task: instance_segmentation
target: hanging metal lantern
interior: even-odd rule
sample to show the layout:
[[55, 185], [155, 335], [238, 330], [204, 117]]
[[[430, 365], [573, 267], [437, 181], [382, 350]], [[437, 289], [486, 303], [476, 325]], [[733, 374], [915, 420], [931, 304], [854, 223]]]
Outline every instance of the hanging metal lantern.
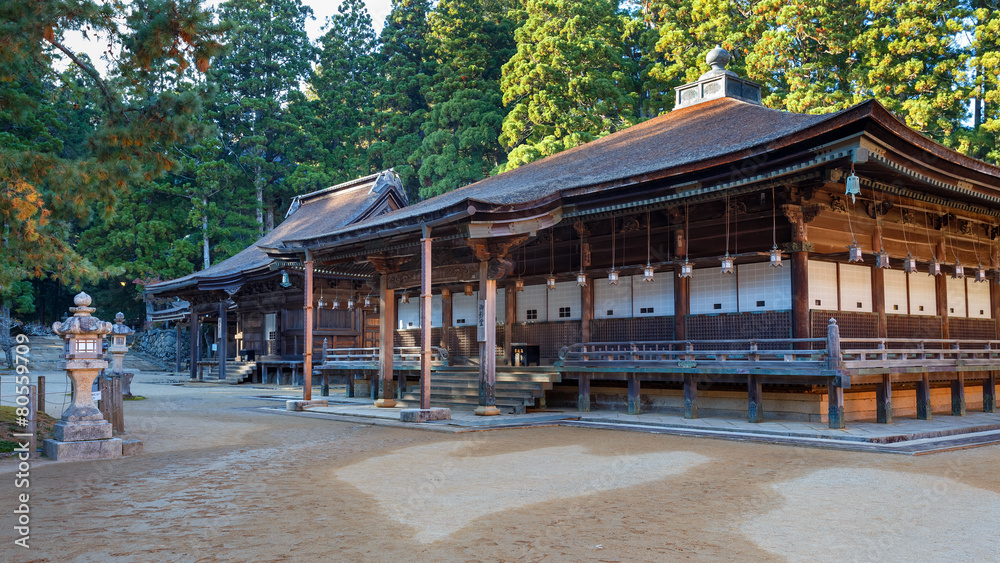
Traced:
[[852, 245], [848, 246], [849, 252], [849, 262], [856, 262], [860, 263], [863, 262], [862, 250], [855, 240]]
[[347, 302], [347, 306], [348, 310], [353, 310], [355, 306], [354, 296], [352, 295], [348, 298]]
[[619, 276], [620, 272], [616, 269], [611, 269], [608, 274], [608, 282], [610, 286], [617, 286], [619, 281]]
[[876, 254], [876, 268], [890, 269], [891, 267], [889, 255], [883, 248]]
[[994, 283], [1000, 285], [1000, 269], [996, 269], [998, 270], [994, 270]]
[[654, 282], [654, 268], [648, 262], [644, 269], [644, 273], [643, 282]]
[[587, 284], [587, 277], [585, 273], [581, 271], [580, 273], [579, 271], [576, 277], [577, 283], [579, 287], [585, 287]]
[[986, 282], [987, 278], [986, 270], [979, 264], [976, 270], [974, 280], [976, 282]]
[[932, 256], [932, 259], [929, 265], [929, 276], [935, 276], [942, 275], [941, 264], [936, 258], [937, 257]]
[[289, 275], [286, 271], [282, 271], [282, 275], [280, 285], [285, 288], [287, 288], [291, 286], [293, 284], [291, 284]]
[[515, 281], [515, 291], [519, 292], [523, 292], [524, 290], [524, 280], [518, 277]]
[[964, 268], [960, 261], [956, 260], [954, 267], [954, 271], [953, 276], [954, 279], [962, 279], [965, 277], [964, 272]]
[[325, 305], [325, 303], [323, 299], [323, 294], [321, 289], [321, 295], [317, 303], [317, 308], [322, 309]]
[[364, 300], [364, 308], [371, 308], [372, 305], [370, 296], [366, 296]]
[[339, 309], [339, 300], [340, 299], [336, 298], [332, 301], [331, 308], [331, 309], [335, 310]]
[[775, 244], [770, 251], [770, 265], [773, 267], [783, 267], [781, 252]]
[[906, 273], [917, 273], [917, 260], [908, 253], [907, 257], [904, 260], [903, 266]]
[[555, 276], [551, 275], [546, 279], [546, 286], [548, 290], [555, 290], [556, 288], [556, 280]]
[[409, 295], [407, 292], [403, 292], [400, 299], [401, 303], [408, 304], [409, 302]]
[[690, 278], [693, 273], [693, 264], [688, 261], [684, 261], [686, 262], [681, 265], [681, 269], [678, 277], [685, 278]]
[[464, 294], [467, 296], [472, 296], [474, 292], [473, 284], [469, 283], [466, 283], [464, 287]]
[[851, 173], [846, 180], [846, 188], [845, 195], [850, 195], [852, 203], [854, 203], [856, 195], [860, 195], [860, 179], [854, 174], [853, 169]]
[[726, 274], [734, 274], [734, 262], [732, 257], [727, 253], [723, 258], [721, 262], [721, 273]]

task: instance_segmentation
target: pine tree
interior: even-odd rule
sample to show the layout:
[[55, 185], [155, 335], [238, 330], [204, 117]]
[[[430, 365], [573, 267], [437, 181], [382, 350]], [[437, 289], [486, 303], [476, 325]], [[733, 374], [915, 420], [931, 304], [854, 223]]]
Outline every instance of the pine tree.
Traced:
[[232, 162], [243, 174], [242, 182], [252, 188], [257, 204], [256, 216], [260, 235], [274, 228], [274, 212], [289, 203], [294, 190], [286, 181], [296, 168], [290, 152], [307, 142], [290, 106], [305, 103], [305, 98], [299, 89], [299, 84], [308, 78], [315, 55], [304, 28], [306, 19], [312, 17], [312, 10], [297, 0], [231, 0], [221, 5], [221, 16], [239, 27], [230, 37], [232, 50], [220, 58], [207, 77], [219, 87], [219, 93], [212, 111], [220, 130], [222, 143]]
[[375, 64], [376, 38], [371, 19], [362, 0], [343, 0], [339, 5], [337, 14], [329, 18], [326, 32], [320, 40], [321, 50], [317, 69], [309, 84], [315, 99], [313, 103], [322, 153], [320, 171], [325, 172], [328, 184], [349, 180], [370, 173], [367, 150], [371, 141], [376, 73]]
[[967, 33], [968, 47], [971, 57], [968, 62], [972, 100], [972, 117], [971, 130], [961, 136], [959, 143], [959, 149], [975, 157], [1000, 165], [1000, 3], [996, 0], [973, 0], [968, 3]]
[[500, 142], [511, 150], [501, 170], [508, 170], [592, 140], [630, 125], [635, 119], [633, 88], [622, 46], [622, 30], [616, 3], [605, 0], [570, 1], [566, 0], [524, 0], [525, 22], [515, 33], [517, 52], [503, 68], [502, 80], [503, 100], [510, 110], [504, 121]]
[[424, 93], [434, 74], [433, 55], [427, 41], [429, 32], [427, 18], [430, 11], [429, 0], [393, 0], [392, 9], [387, 18], [379, 39], [380, 50], [378, 60], [379, 85], [377, 91], [376, 105], [377, 117], [374, 138], [378, 140], [371, 145], [369, 155], [376, 169], [394, 168], [401, 178], [410, 200], [415, 200], [419, 189], [415, 171], [420, 168], [419, 158], [415, 156], [422, 142], [422, 126], [427, 116], [428, 106]]
[[514, 2], [507, 0], [442, 0], [430, 16], [431, 40], [437, 63], [437, 71], [425, 97], [432, 107], [424, 126], [425, 136], [417, 153], [419, 159], [420, 197], [426, 198], [443, 193], [484, 178], [505, 159], [506, 153], [498, 141], [505, 113], [500, 86], [501, 67], [514, 52], [514, 21], [508, 17]]
[[[69, 285], [94, 280], [101, 271], [72, 247], [78, 224], [88, 220], [94, 208], [106, 214], [130, 187], [164, 173], [176, 164], [163, 148], [197, 131], [190, 118], [199, 104], [196, 93], [164, 90], [153, 96], [136, 95], [136, 84], [146, 84], [150, 78], [184, 71], [192, 64], [203, 72], [220, 47], [216, 39], [222, 29], [211, 24], [211, 14], [203, 10], [197, 1], [148, 0], [129, 4], [96, 2], [91, 0], [33, 2], [14, 0], [0, 4], [0, 41], [4, 46], [0, 64], [0, 185], [0, 235], [4, 251], [0, 255], [0, 299], [6, 308], [26, 278], [50, 277]], [[84, 30], [107, 39], [116, 51], [108, 78], [101, 76], [87, 58], [73, 52], [61, 39], [65, 30]], [[54, 59], [67, 60], [77, 73], [60, 77], [53, 70]]]

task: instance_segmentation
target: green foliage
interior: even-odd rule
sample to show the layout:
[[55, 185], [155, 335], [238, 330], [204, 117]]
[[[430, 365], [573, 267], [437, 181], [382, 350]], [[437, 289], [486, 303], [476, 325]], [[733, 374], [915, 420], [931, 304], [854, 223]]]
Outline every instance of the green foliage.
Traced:
[[627, 59], [622, 47], [622, 32], [616, 4], [607, 0], [525, 0], [524, 5], [525, 22], [515, 33], [517, 52], [503, 67], [502, 78], [503, 101], [510, 109], [504, 120], [500, 142], [511, 151], [501, 170], [508, 170], [592, 140], [625, 127], [634, 122], [635, 99]]
[[437, 70], [425, 96], [432, 108], [423, 127], [425, 135], [416, 154], [421, 163], [418, 173], [420, 180], [420, 198], [426, 198], [441, 194], [484, 178], [505, 159], [506, 153], [498, 142], [505, 113], [500, 85], [501, 67], [515, 51], [514, 36], [515, 23], [508, 15], [516, 3], [508, 0], [442, 0], [430, 16], [430, 39], [435, 55]]

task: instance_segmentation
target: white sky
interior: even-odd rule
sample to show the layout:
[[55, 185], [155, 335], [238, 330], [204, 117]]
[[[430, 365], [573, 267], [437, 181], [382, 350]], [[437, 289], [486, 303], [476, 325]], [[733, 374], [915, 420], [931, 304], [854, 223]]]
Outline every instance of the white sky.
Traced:
[[[306, 20], [306, 30], [311, 40], [316, 40], [321, 36], [328, 17], [337, 13], [337, 9], [340, 4], [340, 0], [302, 0], [304, 4], [310, 6], [314, 13], [315, 20]], [[108, 47], [104, 41], [97, 40], [85, 41], [80, 33], [67, 30], [65, 37], [67, 47], [76, 52], [84, 52], [88, 54], [99, 71], [103, 72], [107, 66], [101, 59], [102, 52]], [[364, 0], [371, 16], [376, 33], [380, 32], [385, 19], [391, 8], [391, 0]], [[221, 4], [223, 0], [203, 0], [204, 4], [214, 6]]]

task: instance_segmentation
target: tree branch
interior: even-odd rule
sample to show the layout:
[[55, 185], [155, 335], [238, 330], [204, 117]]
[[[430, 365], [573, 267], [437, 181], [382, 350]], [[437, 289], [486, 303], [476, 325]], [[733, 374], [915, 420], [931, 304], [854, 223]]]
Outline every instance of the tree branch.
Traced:
[[[109, 105], [109, 108], [114, 108], [115, 100], [107, 89], [106, 85], [100, 75], [92, 66], [88, 65], [67, 48], [63, 45], [54, 39], [45, 38], [46, 40], [69, 57], [72, 61], [92, 78], [96, 83], [104, 95]], [[127, 122], [131, 122], [126, 113], [122, 109], [121, 114]]]

